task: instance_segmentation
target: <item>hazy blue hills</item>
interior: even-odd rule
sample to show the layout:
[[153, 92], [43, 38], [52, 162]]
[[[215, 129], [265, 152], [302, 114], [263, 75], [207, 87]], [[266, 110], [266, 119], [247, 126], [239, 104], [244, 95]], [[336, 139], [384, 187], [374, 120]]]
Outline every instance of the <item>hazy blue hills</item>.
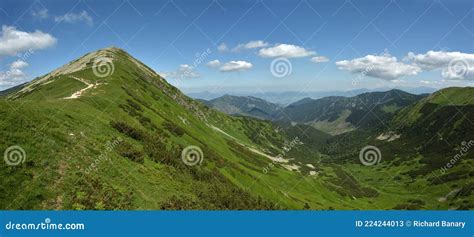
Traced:
[[[268, 92], [251, 93], [232, 90], [221, 92], [212, 92], [206, 91], [198, 92], [194, 92], [184, 93], [189, 96], [196, 99], [209, 100], [215, 99], [222, 96], [226, 95], [241, 96], [249, 96], [263, 99], [269, 102], [285, 106], [307, 97], [308, 98], [317, 99], [330, 96], [339, 96], [350, 97], [358, 95], [367, 92], [387, 91], [393, 88], [378, 88], [376, 89], [359, 89], [343, 91], [306, 91], [302, 92], [296, 91]], [[400, 87], [395, 89], [397, 89], [405, 91], [412, 94], [428, 94], [432, 93], [436, 91], [436, 89], [428, 87]]]
[[210, 107], [228, 114], [233, 115], [242, 115], [271, 120], [282, 107], [276, 104], [271, 103], [261, 99], [249, 96], [244, 97], [242, 96], [235, 96], [226, 95], [212, 100], [207, 101], [201, 100], [202, 102]]

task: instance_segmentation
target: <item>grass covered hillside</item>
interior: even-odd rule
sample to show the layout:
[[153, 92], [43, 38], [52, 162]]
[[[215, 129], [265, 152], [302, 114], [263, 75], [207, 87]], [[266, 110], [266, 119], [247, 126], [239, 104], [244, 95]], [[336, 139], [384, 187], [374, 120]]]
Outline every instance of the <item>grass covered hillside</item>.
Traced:
[[[423, 161], [432, 168], [438, 167], [452, 159], [453, 151], [458, 151], [473, 139], [474, 129], [474, 99], [472, 95], [474, 94], [474, 88], [453, 88], [443, 89], [435, 93], [415, 104], [406, 108], [397, 115], [392, 122], [392, 126], [402, 134], [403, 139], [417, 147], [417, 151], [424, 155]], [[474, 157], [472, 152], [466, 152], [466, 158], [470, 158]]]
[[[420, 196], [439, 190], [445, 190], [446, 196], [436, 198], [440, 203], [447, 203], [450, 209], [473, 209], [474, 205], [472, 201], [474, 185], [474, 153], [472, 149], [474, 145], [474, 109], [473, 102], [474, 88], [449, 88], [438, 91], [414, 104], [408, 106], [396, 113], [393, 119], [384, 126], [380, 126], [374, 131], [355, 131], [333, 137], [328, 140], [328, 145], [320, 150], [332, 158], [331, 162], [346, 164], [351, 163], [355, 155], [359, 153], [360, 149], [368, 144], [374, 145], [380, 150], [381, 158], [377, 171], [392, 177], [393, 181], [404, 183], [407, 187], [419, 182]], [[412, 208], [421, 206], [416, 204]]]
[[[44, 76], [4, 93], [0, 101], [0, 146], [5, 152], [4, 161], [0, 165], [0, 209], [71, 209], [75, 210], [104, 209], [303, 209], [461, 209], [472, 208], [472, 156], [466, 156], [444, 174], [433, 176], [438, 170], [426, 168], [423, 142], [419, 147], [410, 147], [409, 133], [402, 130], [399, 139], [383, 139], [371, 131], [356, 131], [332, 136], [305, 124], [282, 128], [270, 122], [255, 118], [229, 116], [187, 97], [148, 67], [119, 48], [106, 48], [85, 55]], [[408, 126], [431, 133], [442, 125], [436, 124], [440, 117], [452, 110], [437, 113], [453, 106], [464, 111], [472, 111], [470, 105], [451, 105], [428, 103], [426, 99], [419, 102], [437, 106], [418, 110], [423, 114]], [[360, 148], [369, 144], [380, 146], [383, 154], [381, 163], [374, 166], [363, 166], [359, 160]], [[452, 126], [466, 130], [474, 114], [466, 112]], [[395, 114], [394, 127], [400, 120], [401, 113], [413, 114], [407, 110], [391, 112]], [[450, 156], [457, 152], [455, 146], [450, 150], [443, 150], [443, 155]], [[440, 130], [447, 136], [454, 136], [459, 130]]]

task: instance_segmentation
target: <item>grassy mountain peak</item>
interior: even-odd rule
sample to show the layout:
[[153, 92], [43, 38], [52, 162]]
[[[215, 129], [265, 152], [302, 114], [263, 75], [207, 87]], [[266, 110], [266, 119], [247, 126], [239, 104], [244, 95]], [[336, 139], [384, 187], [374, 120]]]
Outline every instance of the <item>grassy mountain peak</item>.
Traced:
[[[8, 99], [0, 99], [1, 131], [0, 148], [21, 147], [26, 155], [19, 165], [0, 164], [0, 208], [5, 209], [289, 209], [421, 209], [472, 208], [471, 186], [464, 185], [473, 179], [469, 172], [461, 173], [472, 159], [464, 159], [440, 181], [431, 179], [426, 175], [436, 173], [438, 165], [426, 151], [441, 146], [437, 143], [418, 143], [439, 131], [445, 135], [466, 137], [462, 132], [471, 132], [468, 122], [473, 117], [472, 107], [464, 106], [466, 117], [458, 116], [451, 125], [461, 130], [439, 130], [438, 116], [449, 114], [451, 110], [429, 117], [413, 129], [419, 136], [403, 132], [400, 138], [392, 142], [376, 140], [374, 130], [361, 128], [344, 134], [331, 136], [303, 122], [289, 127], [280, 127], [269, 121], [241, 116], [231, 116], [208, 107], [186, 96], [145, 65], [121, 49], [108, 48], [87, 54], [65, 65], [10, 92]], [[307, 107], [309, 115], [324, 116], [323, 121], [336, 121], [344, 111], [346, 119], [363, 119], [364, 109], [361, 103], [370, 100], [383, 102], [375, 105], [389, 118], [412, 99], [388, 99], [380, 95], [365, 95], [359, 98], [325, 99], [313, 101], [322, 114], [314, 113], [315, 108]], [[359, 160], [359, 150], [369, 142], [380, 146], [384, 155], [379, 167], [362, 166]], [[449, 202], [441, 202], [437, 199], [447, 195], [450, 186], [462, 184], [464, 189], [458, 191], [456, 198], [448, 197]], [[419, 152], [403, 146], [413, 138]], [[420, 185], [429, 185], [429, 190], [420, 194]], [[447, 158], [451, 150], [438, 150]], [[258, 99], [248, 98], [257, 107]], [[397, 105], [396, 109], [387, 109], [387, 105]], [[292, 113], [297, 116], [306, 114]]]
[[452, 105], [450, 106], [459, 105], [470, 105], [474, 104], [474, 99], [471, 94], [474, 94], [474, 87], [452, 87], [448, 88], [445, 88], [438, 91], [429, 96], [427, 99], [427, 102], [442, 105]]
[[58, 79], [65, 82], [65, 77], [72, 76], [78, 76], [77, 73], [90, 70], [91, 70], [98, 75], [87, 75], [90, 79], [84, 78], [83, 83], [87, 80], [90, 82], [98, 82], [97, 77], [101, 78], [105, 78], [115, 70], [115, 64], [122, 65], [126, 63], [136, 65], [141, 71], [141, 73], [151, 76], [157, 76], [157, 74], [151, 69], [121, 49], [116, 47], [109, 47], [88, 53], [79, 58], [72, 61], [47, 74], [37, 78], [30, 82], [23, 85], [8, 96], [11, 99], [16, 99], [32, 93], [38, 88], [45, 86], [51, 83], [54, 84], [48, 86], [50, 91], [53, 85], [58, 87], [60, 89], [68, 89], [70, 90], [78, 87], [73, 84], [80, 85], [80, 83], [70, 81], [62, 83], [57, 83], [60, 85], [55, 85], [54, 80]]

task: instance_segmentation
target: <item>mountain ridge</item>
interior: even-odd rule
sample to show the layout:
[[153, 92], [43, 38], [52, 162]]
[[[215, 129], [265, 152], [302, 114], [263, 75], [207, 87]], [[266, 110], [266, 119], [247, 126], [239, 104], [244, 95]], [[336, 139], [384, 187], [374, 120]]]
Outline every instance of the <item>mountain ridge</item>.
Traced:
[[[366, 92], [370, 92], [385, 91], [390, 90], [395, 88], [389, 88], [381, 87], [383, 88], [367, 89], [367, 88], [343, 91], [314, 91], [304, 92], [294, 91], [272, 92], [251, 93], [245, 92], [240, 92], [232, 90], [220, 92], [211, 92], [207, 91], [199, 92], [185, 92], [189, 97], [196, 99], [211, 100], [222, 96], [226, 94], [237, 96], [252, 96], [263, 99], [271, 103], [278, 104], [282, 106], [286, 106], [299, 100], [303, 98], [308, 97], [313, 99], [317, 99], [330, 96], [354, 96]], [[412, 94], [430, 94], [438, 90], [437, 89], [428, 87], [397, 87], [394, 89], [399, 89], [408, 92]]]
[[236, 115], [241, 115], [248, 116], [265, 119], [269, 120], [281, 107], [279, 105], [268, 102], [262, 99], [250, 96], [242, 97], [244, 96], [237, 96], [225, 95], [218, 98], [209, 101], [201, 100], [204, 104], [210, 107], [218, 110], [227, 114]]
[[[342, 134], [331, 136], [305, 124], [285, 126], [263, 120], [241, 116], [229, 116], [186, 96], [160, 76], [123, 50], [106, 50], [91, 52], [98, 56], [74, 59], [71, 68], [63, 67], [28, 84], [29, 89], [14, 93], [9, 99], [0, 99], [0, 129], [4, 134], [0, 139], [0, 148], [20, 147], [27, 156], [18, 165], [0, 164], [0, 208], [5, 209], [38, 209], [101, 210], [129, 209], [200, 210], [312, 209], [317, 210], [348, 209], [445, 209], [449, 208], [464, 209], [473, 207], [471, 185], [474, 176], [470, 176], [472, 161], [469, 155], [440, 177], [442, 182], [435, 180], [439, 163], [427, 163], [439, 156], [449, 157], [454, 150], [441, 149], [438, 156], [425, 157], [427, 149], [406, 146], [409, 141], [419, 146], [420, 140], [435, 133], [437, 125], [423, 126], [437, 120], [437, 113], [414, 125], [419, 136], [412, 136], [394, 123], [392, 129], [400, 133], [400, 138], [392, 141], [376, 139], [383, 130], [359, 129]], [[379, 146], [383, 154], [380, 164], [372, 167], [361, 164], [358, 151], [370, 144]], [[456, 118], [459, 130], [441, 130], [444, 135], [464, 137], [463, 130], [469, 132], [468, 122], [473, 116], [469, 106], [461, 108], [466, 116]], [[98, 76], [93, 63], [101, 62], [104, 52], [114, 69]], [[447, 197], [448, 202], [439, 202], [438, 198], [445, 196], [454, 184], [462, 187], [455, 197]], [[450, 107], [448, 111], [434, 109], [447, 116], [455, 107]], [[420, 142], [429, 149], [434, 143]], [[420, 192], [420, 185], [427, 185], [427, 190]], [[462, 97], [467, 101], [468, 91]], [[74, 62], [81, 64], [80, 71]], [[424, 133], [418, 132], [425, 127]]]
[[[273, 104], [262, 99], [258, 99], [258, 106], [253, 105], [254, 97], [223, 96], [210, 101], [201, 100], [210, 107], [231, 115], [239, 115], [250, 116], [273, 121], [280, 123], [299, 123], [308, 124], [327, 133], [336, 134], [350, 131], [359, 126], [366, 128], [376, 126], [376, 123], [390, 120], [390, 117], [399, 109], [417, 101], [427, 96], [426, 94], [416, 95], [396, 89], [386, 91], [378, 92], [365, 92], [351, 97], [339, 96], [330, 96], [317, 99], [312, 99], [307, 97], [283, 107]], [[252, 108], [256, 108], [264, 112], [258, 113], [252, 113]], [[367, 115], [369, 119], [365, 118]]]

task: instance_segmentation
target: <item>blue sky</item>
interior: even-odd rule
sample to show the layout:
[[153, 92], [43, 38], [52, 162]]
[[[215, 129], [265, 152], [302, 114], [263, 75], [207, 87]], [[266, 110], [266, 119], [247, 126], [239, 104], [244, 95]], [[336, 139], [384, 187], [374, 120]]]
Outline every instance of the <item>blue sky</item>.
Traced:
[[172, 84], [187, 92], [210, 91], [237, 91], [241, 92], [350, 90], [361, 88], [425, 86], [439, 88], [450, 86], [474, 86], [474, 1], [463, 0], [443, 1], [402, 0], [374, 1], [305, 1], [210, 0], [136, 1], [85, 1], [43, 1], [1, 0], [0, 5], [0, 21], [2, 28], [0, 39], [0, 89], [4, 89], [40, 76], [88, 52], [111, 46], [122, 48], [164, 76]]

